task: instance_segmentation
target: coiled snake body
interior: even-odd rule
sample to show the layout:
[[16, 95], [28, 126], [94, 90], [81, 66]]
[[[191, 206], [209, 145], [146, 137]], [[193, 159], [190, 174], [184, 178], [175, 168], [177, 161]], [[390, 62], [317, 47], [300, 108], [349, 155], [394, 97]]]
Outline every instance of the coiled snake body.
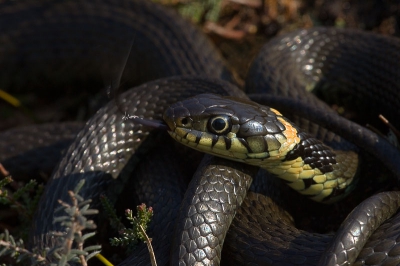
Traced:
[[[48, 183], [32, 228], [30, 245], [40, 247], [52, 244], [47, 232], [58, 229], [51, 221], [58, 199], [67, 199], [66, 190], [71, 189], [82, 179], [87, 180], [81, 194], [93, 199], [96, 207], [100, 193], [118, 194], [126, 187], [136, 189], [134, 198], [153, 206], [155, 214], [151, 232], [157, 258], [160, 264], [185, 265], [203, 264], [282, 265], [348, 265], [357, 260], [357, 264], [396, 264], [399, 259], [397, 236], [398, 215], [387, 221], [397, 210], [400, 200], [399, 192], [389, 192], [371, 197], [352, 212], [334, 236], [309, 233], [296, 229], [293, 220], [283, 207], [282, 197], [273, 185], [276, 180], [256, 177], [255, 182], [262, 184], [253, 188], [246, 197], [247, 191], [258, 171], [257, 167], [218, 158], [206, 157], [196, 171], [199, 155], [189, 159], [179, 146], [175, 147], [166, 134], [126, 120], [115, 103], [111, 102], [96, 113], [86, 124], [69, 147]], [[5, 89], [13, 84], [8, 77], [17, 74], [26, 77], [18, 86], [39, 84], [37, 87], [79, 84], [90, 86], [82, 81], [99, 78], [111, 66], [99, 67], [98, 54], [103, 54], [104, 44], [94, 44], [92, 40], [120, 40], [124, 43], [134, 36], [132, 52], [127, 61], [125, 75], [140, 79], [134, 81], [141, 83], [148, 80], [175, 75], [203, 75], [166, 78], [143, 84], [120, 95], [120, 104], [127, 114], [160, 121], [165, 109], [176, 102], [204, 93], [233, 96], [246, 99], [246, 95], [229, 82], [219, 79], [231, 80], [231, 76], [205, 37], [173, 13], [146, 1], [122, 1], [118, 4], [110, 1], [94, 1], [90, 3], [67, 1], [52, 1], [44, 5], [16, 2], [2, 3], [0, 21], [1, 37], [0, 58], [7, 67], [0, 78]], [[314, 88], [320, 96], [328, 89], [341, 92], [342, 85], [346, 84], [358, 97], [365, 96], [370, 117], [375, 117], [375, 111], [381, 112], [395, 123], [398, 110], [397, 73], [399, 42], [395, 39], [353, 31], [320, 28], [295, 32], [271, 42], [262, 51], [251, 68], [246, 85], [250, 93], [269, 92], [269, 96], [254, 94], [253, 99], [278, 109], [311, 134], [330, 144], [354, 149], [354, 144], [387, 167], [394, 177], [400, 176], [399, 152], [383, 138], [337, 115], [305, 89]], [[123, 265], [147, 265], [148, 261], [146, 248], [139, 248]], [[364, 105], [364, 100], [350, 102], [357, 109]], [[42, 77], [47, 73], [55, 73], [37, 83], [34, 78]], [[66, 66], [61, 64], [63, 56], [71, 60]], [[351, 73], [352, 65], [363, 77]], [[157, 159], [160, 167], [154, 167], [151, 158]], [[195, 174], [186, 189], [187, 177]], [[261, 208], [270, 212], [261, 217]], [[4, 140], [11, 135], [6, 132], [1, 135]], [[106, 37], [99, 37], [95, 32], [106, 33]], [[381, 88], [381, 82], [385, 82], [385, 93]], [[100, 49], [98, 53], [91, 51], [92, 47]], [[292, 116], [286, 110], [296, 110]], [[43, 25], [57, 25], [53, 29]], [[377, 53], [382, 47], [386, 53]], [[51, 38], [58, 35], [61, 41]], [[239, 209], [242, 204], [248, 207]]]

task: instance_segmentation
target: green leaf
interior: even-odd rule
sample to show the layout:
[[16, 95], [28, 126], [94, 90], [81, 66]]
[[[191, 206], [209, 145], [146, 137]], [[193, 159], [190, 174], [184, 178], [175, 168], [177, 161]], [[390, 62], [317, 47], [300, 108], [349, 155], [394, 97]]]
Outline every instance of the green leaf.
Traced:
[[87, 252], [95, 250], [99, 250], [100, 253], [101, 245], [91, 245], [93, 246], [89, 246], [85, 248], [84, 247], [84, 251], [88, 251]]
[[85, 180], [83, 179], [79, 181], [79, 182], [75, 187], [73, 192], [75, 193], [73, 194], [78, 194], [78, 193], [81, 189], [85, 183]]
[[62, 266], [66, 265], [67, 261], [67, 256], [63, 255], [60, 259], [58, 263], [58, 266]]
[[95, 251], [91, 253], [85, 257], [87, 261], [89, 260], [101, 252], [101, 250], [97, 251]]
[[92, 233], [87, 233], [82, 236], [82, 240], [84, 241], [91, 237], [92, 237], [97, 234], [95, 233], [97, 232], [90, 232]]
[[95, 209], [87, 209], [89, 210], [84, 211], [86, 210], [81, 210], [81, 214], [84, 215], [95, 215], [99, 213], [99, 211]]
[[86, 255], [89, 253], [83, 250], [75, 249], [71, 249], [70, 253], [72, 254], [81, 255]]

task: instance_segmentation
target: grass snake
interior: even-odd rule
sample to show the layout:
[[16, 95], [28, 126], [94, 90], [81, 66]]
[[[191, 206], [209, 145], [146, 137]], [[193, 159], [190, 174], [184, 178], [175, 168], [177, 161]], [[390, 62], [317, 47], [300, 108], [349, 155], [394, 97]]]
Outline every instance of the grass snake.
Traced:
[[[395, 264], [399, 261], [397, 215], [389, 219], [397, 210], [400, 199], [398, 192], [385, 192], [368, 198], [353, 211], [334, 235], [310, 233], [296, 228], [294, 221], [286, 208], [287, 203], [278, 181], [272, 177], [267, 178], [256, 167], [223, 159], [192, 153], [171, 141], [168, 135], [125, 119], [114, 101], [99, 110], [82, 128], [71, 143], [73, 133], [67, 136], [69, 140], [61, 144], [56, 136], [48, 146], [43, 143], [55, 126], [42, 126], [37, 132], [42, 132], [42, 144], [34, 145], [34, 140], [23, 137], [13, 144], [10, 140], [26, 135], [17, 130], [1, 133], [1, 145], [11, 157], [4, 156], [1, 160], [13, 174], [11, 163], [27, 157], [17, 155], [32, 149], [22, 141], [49, 152], [54, 145], [69, 145], [49, 182], [32, 226], [31, 246], [41, 247], [52, 244], [47, 232], [60, 229], [50, 222], [58, 199], [67, 199], [66, 190], [73, 188], [81, 178], [87, 181], [82, 193], [93, 199], [96, 207], [100, 193], [131, 195], [138, 202], [146, 202], [156, 210], [151, 232], [159, 264], [193, 265], [197, 262], [207, 265], [295, 265], [349, 265]], [[128, 91], [119, 96], [122, 107], [128, 114], [161, 121], [164, 110], [172, 104], [203, 93], [233, 96], [246, 99], [246, 95], [230, 82], [232, 77], [213, 47], [201, 33], [173, 12], [146, 1], [122, 1], [118, 3], [103, 0], [87, 3], [70, 1], [26, 2], [2, 2], [0, 10], [0, 60], [7, 68], [0, 74], [1, 87], [12, 91], [25, 87], [36, 90], [39, 96], [48, 94], [45, 88], [69, 89], [74, 87], [95, 90], [100, 87], [105, 73], [116, 71], [113, 66], [103, 62], [117, 63], [110, 45], [133, 43], [123, 76], [134, 84], [145, 83]], [[346, 85], [353, 97], [337, 97], [345, 101], [338, 104], [357, 110], [366, 106], [367, 122], [374, 121], [378, 110], [397, 126], [398, 93], [397, 88], [398, 40], [352, 30], [317, 28], [294, 32], [271, 41], [262, 50], [251, 66], [246, 84], [246, 92], [253, 93], [252, 99], [277, 109], [299, 126], [326, 143], [366, 153], [386, 167], [394, 178], [399, 175], [399, 153], [385, 139], [337, 115], [329, 107], [306, 91], [312, 89], [321, 97], [327, 94], [344, 95], [342, 88]], [[142, 245], [122, 265], [148, 265], [147, 250]]]

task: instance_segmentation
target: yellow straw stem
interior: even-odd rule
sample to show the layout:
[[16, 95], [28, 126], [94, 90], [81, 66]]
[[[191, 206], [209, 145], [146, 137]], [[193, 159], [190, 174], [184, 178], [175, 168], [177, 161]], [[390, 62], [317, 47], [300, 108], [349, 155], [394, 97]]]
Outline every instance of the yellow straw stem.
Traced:
[[21, 106], [21, 102], [17, 99], [11, 95], [6, 92], [2, 90], [0, 90], [0, 98], [1, 98], [7, 102], [15, 107], [19, 107]]
[[112, 266], [114, 265], [110, 262], [103, 256], [99, 253], [94, 256], [101, 261], [104, 265], [108, 266]]

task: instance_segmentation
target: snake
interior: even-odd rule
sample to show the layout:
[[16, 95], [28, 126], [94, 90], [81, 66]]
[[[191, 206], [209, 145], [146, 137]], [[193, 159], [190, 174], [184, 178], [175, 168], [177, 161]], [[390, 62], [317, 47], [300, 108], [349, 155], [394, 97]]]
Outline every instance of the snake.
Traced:
[[[134, 200], [150, 203], [156, 211], [152, 227], [154, 248], [159, 264], [202, 265], [294, 265], [363, 265], [392, 264], [398, 262], [397, 241], [398, 234], [396, 213], [400, 198], [396, 191], [382, 193], [368, 198], [354, 209], [334, 235], [310, 233], [296, 228], [294, 221], [282, 202], [276, 179], [260, 171], [258, 167], [220, 158], [207, 156], [185, 149], [178, 143], [172, 143], [168, 132], [161, 132], [136, 122], [125, 120], [121, 108], [128, 114], [161, 121], [167, 109], [175, 104], [206, 95], [205, 102], [222, 95], [241, 99], [237, 106], [244, 102], [270, 112], [271, 117], [279, 117], [281, 136], [300, 138], [300, 128], [309, 128], [308, 133], [327, 143], [343, 144], [347, 139], [352, 150], [356, 144], [360, 152], [369, 153], [396, 177], [400, 174], [398, 151], [382, 137], [339, 116], [306, 90], [313, 88], [318, 96], [340, 90], [345, 83], [357, 97], [365, 96], [368, 100], [339, 103], [357, 109], [366, 104], [371, 121], [375, 119], [374, 111], [379, 110], [396, 125], [398, 96], [396, 84], [397, 39], [351, 30], [320, 28], [297, 31], [271, 41], [262, 50], [251, 66], [246, 84], [246, 92], [255, 93], [251, 98], [273, 109], [250, 102], [245, 94], [234, 85], [232, 75], [206, 37], [173, 12], [147, 1], [122, 1], [118, 3], [103, 0], [86, 3], [71, 1], [50, 1], [45, 4], [29, 2], [1, 2], [1, 61], [8, 66], [1, 74], [2, 88], [29, 87], [42, 96], [44, 87], [63, 89], [78, 86], [92, 90], [100, 86], [99, 78], [113, 67], [98, 63], [113, 56], [99, 57], [111, 43], [133, 44], [123, 77], [140, 85], [118, 96], [121, 106], [112, 101], [103, 107], [79, 129], [76, 137], [69, 135], [66, 149], [47, 186], [32, 224], [30, 246], [40, 248], [53, 245], [49, 232], [63, 229], [51, 222], [58, 199], [67, 200], [66, 190], [71, 189], [83, 178], [87, 182], [80, 193], [92, 199], [95, 207], [99, 206], [99, 194], [132, 196], [131, 188], [135, 188]], [[0, 160], [8, 169], [9, 162], [15, 161], [16, 146], [21, 153], [33, 147], [20, 144], [27, 139], [23, 137], [13, 144], [3, 144], [19, 135], [20, 130], [1, 133], [2, 145], [12, 157]], [[141, 245], [122, 265], [148, 265], [147, 249]], [[55, 133], [52, 126], [43, 126], [37, 131], [42, 138]], [[41, 141], [35, 148], [60, 146], [57, 137], [47, 146]], [[208, 137], [208, 143], [228, 147], [218, 138]], [[242, 150], [258, 149], [239, 140]], [[291, 109], [297, 111], [290, 117], [299, 127], [287, 121]], [[383, 78], [387, 84], [384, 93], [378, 81]], [[25, 77], [16, 83], [9, 80], [12, 76]], [[203, 134], [190, 137], [200, 143]], [[287, 129], [292, 129], [292, 136], [282, 133]], [[224, 108], [221, 115], [225, 118], [228, 108]], [[276, 140], [270, 140], [276, 146], [281, 145]], [[153, 159], [160, 165], [154, 168]], [[382, 49], [393, 53], [378, 52]]]

